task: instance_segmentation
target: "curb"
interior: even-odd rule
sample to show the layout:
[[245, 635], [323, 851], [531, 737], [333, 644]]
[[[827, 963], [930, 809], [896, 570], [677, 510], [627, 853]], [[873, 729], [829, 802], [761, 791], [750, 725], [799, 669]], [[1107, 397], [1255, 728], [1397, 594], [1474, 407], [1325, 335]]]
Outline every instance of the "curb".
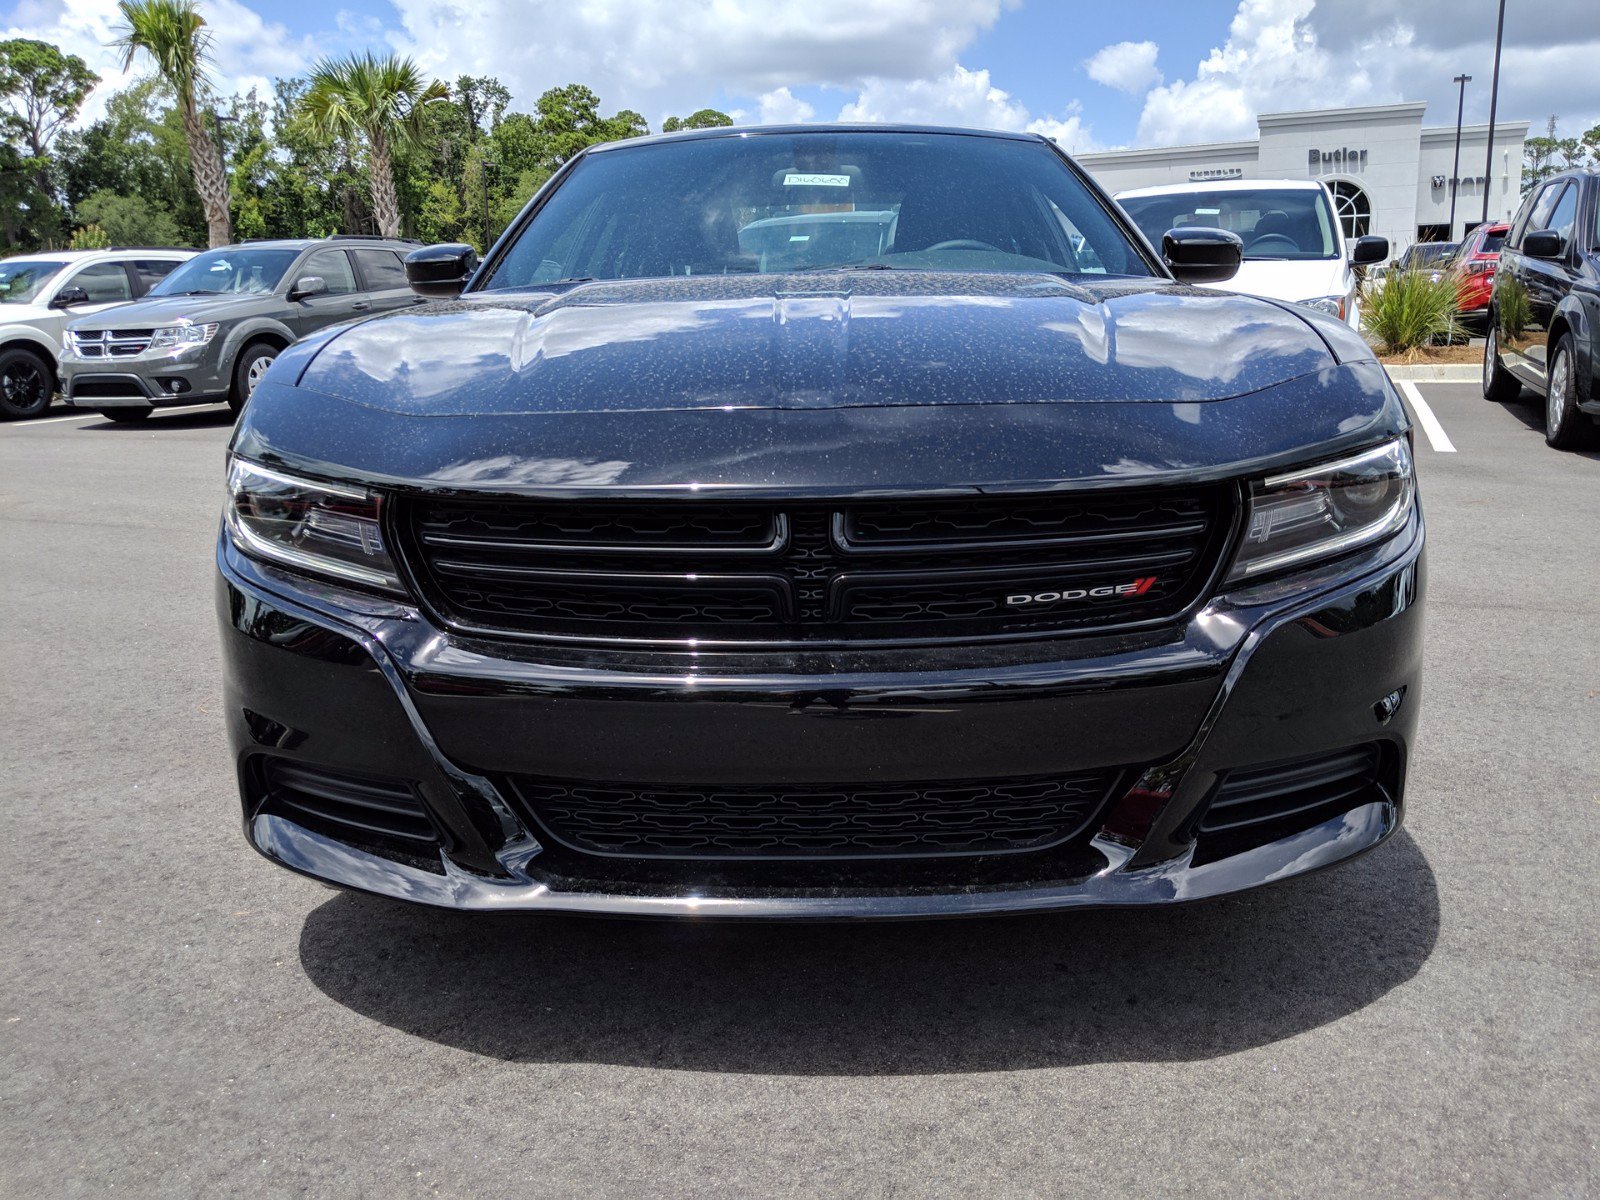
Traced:
[[1386, 366], [1386, 371], [1391, 379], [1397, 381], [1407, 380], [1417, 382], [1479, 382], [1481, 372], [1479, 367], [1469, 364], [1415, 364]]

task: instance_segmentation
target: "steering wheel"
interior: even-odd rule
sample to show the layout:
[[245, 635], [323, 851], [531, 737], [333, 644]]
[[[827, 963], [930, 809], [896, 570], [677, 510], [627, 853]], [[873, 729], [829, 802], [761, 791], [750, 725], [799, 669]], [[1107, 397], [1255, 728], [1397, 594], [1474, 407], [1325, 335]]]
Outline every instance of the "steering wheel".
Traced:
[[[1270, 251], [1282, 249], [1297, 254], [1300, 250], [1299, 244], [1292, 238], [1286, 235], [1274, 233], [1270, 233], [1262, 236], [1252, 241], [1247, 248], [1249, 253], [1254, 253], [1265, 248]], [[1271, 245], [1275, 243], [1280, 245]]]
[[950, 239], [925, 247], [925, 251], [956, 250], [979, 250], [997, 253], [1005, 253], [997, 247], [989, 243], [974, 239]]

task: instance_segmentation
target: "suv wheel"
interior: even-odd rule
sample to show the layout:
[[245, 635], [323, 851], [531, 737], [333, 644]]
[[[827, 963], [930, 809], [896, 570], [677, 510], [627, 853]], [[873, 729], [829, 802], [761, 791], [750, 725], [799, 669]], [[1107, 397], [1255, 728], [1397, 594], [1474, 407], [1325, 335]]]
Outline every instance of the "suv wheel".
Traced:
[[1521, 386], [1518, 380], [1501, 365], [1498, 346], [1498, 338], [1493, 316], [1488, 317], [1484, 348], [1484, 358], [1482, 372], [1482, 392], [1485, 399], [1494, 402], [1505, 403], [1515, 400], [1520, 393]]
[[1579, 409], [1579, 385], [1571, 334], [1564, 334], [1556, 344], [1548, 378], [1545, 411], [1545, 430], [1547, 444], [1558, 449], [1573, 449], [1588, 445], [1594, 430], [1587, 417]]
[[53, 371], [43, 356], [28, 348], [14, 347], [0, 351], [0, 417], [10, 419], [35, 416], [48, 408], [55, 389]]
[[247, 346], [238, 357], [234, 369], [233, 385], [229, 397], [229, 406], [236, 413], [241, 411], [256, 385], [280, 352], [279, 346], [266, 342], [258, 342]]

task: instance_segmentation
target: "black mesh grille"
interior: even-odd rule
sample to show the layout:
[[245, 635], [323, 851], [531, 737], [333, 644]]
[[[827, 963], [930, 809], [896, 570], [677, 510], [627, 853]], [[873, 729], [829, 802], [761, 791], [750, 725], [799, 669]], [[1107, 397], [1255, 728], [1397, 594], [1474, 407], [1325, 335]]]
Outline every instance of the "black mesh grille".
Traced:
[[1071, 776], [939, 783], [777, 786], [765, 787], [663, 786], [581, 783], [514, 777], [510, 789], [541, 829], [565, 847], [591, 854], [639, 858], [798, 859], [987, 855], [1034, 851], [1060, 844], [1081, 831], [1099, 808], [1115, 778], [1112, 772], [1091, 772]]
[[1231, 492], [1219, 487], [1127, 493], [884, 501], [841, 505], [667, 501], [568, 503], [415, 499], [399, 507], [400, 544], [424, 595], [447, 622], [479, 632], [654, 640], [771, 641], [930, 640], [1127, 625], [1171, 618], [1197, 600], [1213, 576], [1232, 525]]

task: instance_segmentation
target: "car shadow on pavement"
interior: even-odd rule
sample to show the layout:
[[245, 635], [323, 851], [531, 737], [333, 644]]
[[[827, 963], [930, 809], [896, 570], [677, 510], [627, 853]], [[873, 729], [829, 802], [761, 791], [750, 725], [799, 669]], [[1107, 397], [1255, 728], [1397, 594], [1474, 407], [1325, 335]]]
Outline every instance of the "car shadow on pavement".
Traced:
[[[1544, 399], [1529, 391], [1524, 391], [1518, 400], [1496, 403], [1542, 439], [1545, 431]], [[1564, 451], [1551, 450], [1550, 453], [1566, 453], [1577, 457], [1600, 461], [1600, 449], [1579, 449]]]
[[223, 404], [214, 409], [170, 414], [158, 411], [146, 420], [134, 423], [122, 423], [103, 418], [77, 428], [82, 431], [100, 433], [131, 434], [230, 426], [235, 422], [235, 414]]
[[1221, 901], [1155, 910], [1120, 910], [916, 923], [804, 925], [656, 922], [558, 916], [457, 914], [346, 892], [307, 915], [299, 951], [308, 978], [330, 998], [365, 1017], [420, 1038], [507, 1061], [600, 1063], [715, 1072], [848, 1075], [978, 1072], [1122, 1061], [1192, 1061], [1230, 1054], [1300, 1034], [1360, 1010], [1416, 974], [1436, 943], [1440, 918], [1435, 877], [1415, 842], [1402, 830], [1383, 847], [1343, 868]]

